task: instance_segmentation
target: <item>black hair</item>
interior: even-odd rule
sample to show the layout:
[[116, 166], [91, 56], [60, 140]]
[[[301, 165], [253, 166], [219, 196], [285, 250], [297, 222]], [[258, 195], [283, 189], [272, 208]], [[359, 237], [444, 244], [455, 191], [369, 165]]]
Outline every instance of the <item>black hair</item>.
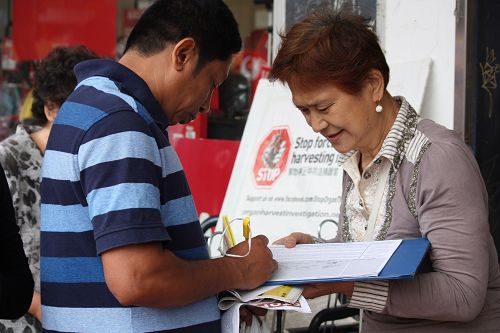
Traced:
[[61, 106], [62, 104], [75, 88], [77, 81], [73, 71], [74, 66], [80, 62], [85, 60], [98, 58], [96, 54], [85, 47], [85, 46], [62, 47], [58, 47], [49, 52], [49, 54], [36, 65], [33, 94], [33, 102], [31, 110], [37, 124], [42, 125], [48, 123], [44, 111], [43, 105], [51, 102]]
[[176, 43], [184, 38], [190, 37], [194, 39], [199, 51], [199, 59], [195, 70], [200, 70], [205, 64], [213, 60], [228, 60], [231, 55], [240, 51], [242, 43], [237, 24], [232, 13], [222, 0], [156, 0], [143, 14], [131, 32], [126, 44], [125, 53], [131, 48], [146, 56], [153, 55], [165, 49], [169, 44]]

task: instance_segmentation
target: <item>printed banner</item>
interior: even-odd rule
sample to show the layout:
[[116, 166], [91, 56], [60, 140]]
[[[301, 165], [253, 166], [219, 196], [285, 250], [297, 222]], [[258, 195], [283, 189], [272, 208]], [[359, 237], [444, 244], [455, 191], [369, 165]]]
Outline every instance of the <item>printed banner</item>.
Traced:
[[[230, 219], [251, 216], [252, 235], [264, 234], [272, 241], [295, 231], [301, 231], [317, 236], [320, 223], [326, 220], [338, 221], [342, 179], [342, 171], [337, 165], [338, 154], [324, 137], [316, 133], [308, 126], [303, 117], [293, 104], [289, 89], [279, 83], [271, 83], [263, 78], [259, 83], [242, 139], [220, 215], [228, 215]], [[334, 236], [336, 231], [336, 224], [325, 225], [323, 237], [330, 238]], [[217, 229], [221, 229], [222, 221], [219, 221]], [[239, 233], [237, 225], [232, 227]]]

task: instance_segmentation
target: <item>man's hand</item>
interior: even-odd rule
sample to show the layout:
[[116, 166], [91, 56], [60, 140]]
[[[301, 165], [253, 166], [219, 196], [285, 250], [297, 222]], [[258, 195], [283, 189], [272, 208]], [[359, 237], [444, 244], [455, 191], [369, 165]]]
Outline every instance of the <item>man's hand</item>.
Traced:
[[314, 243], [312, 236], [307, 234], [298, 232], [295, 232], [283, 238], [277, 240], [272, 244], [286, 245], [284, 246], [288, 248], [292, 248], [294, 247], [298, 244], [309, 244]]
[[353, 282], [333, 282], [329, 283], [319, 283], [309, 284], [305, 285], [303, 291], [301, 295], [308, 299], [315, 298], [320, 296], [327, 295], [335, 293], [340, 293], [350, 297], [352, 295], [354, 286]]
[[[236, 272], [240, 278], [237, 289], [253, 289], [261, 285], [270, 278], [272, 274], [277, 268], [278, 264], [273, 258], [270, 250], [267, 246], [269, 240], [264, 235], [259, 235], [251, 239], [251, 251], [246, 257], [240, 258], [236, 258], [226, 257], [225, 259], [230, 260], [233, 262]], [[244, 241], [230, 249], [229, 253], [243, 255], [248, 252], [248, 242]]]

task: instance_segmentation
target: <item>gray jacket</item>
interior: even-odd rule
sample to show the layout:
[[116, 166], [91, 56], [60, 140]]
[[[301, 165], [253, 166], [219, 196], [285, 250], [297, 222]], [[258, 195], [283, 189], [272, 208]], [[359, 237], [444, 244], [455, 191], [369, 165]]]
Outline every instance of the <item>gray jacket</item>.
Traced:
[[[382, 234], [382, 239], [428, 238], [431, 244], [429, 260], [413, 280], [395, 280], [389, 282], [389, 294], [386, 306], [382, 313], [364, 311], [363, 332], [423, 332], [427, 333], [442, 332], [500, 332], [500, 269], [494, 244], [489, 231], [487, 193], [476, 161], [470, 150], [455, 133], [429, 120], [420, 120], [415, 116], [411, 125], [411, 118], [401, 146], [401, 158], [390, 177], [390, 190], [388, 200], [387, 228]], [[345, 174], [338, 236], [340, 241], [348, 240], [348, 226], [344, 222], [346, 191], [350, 179]]]

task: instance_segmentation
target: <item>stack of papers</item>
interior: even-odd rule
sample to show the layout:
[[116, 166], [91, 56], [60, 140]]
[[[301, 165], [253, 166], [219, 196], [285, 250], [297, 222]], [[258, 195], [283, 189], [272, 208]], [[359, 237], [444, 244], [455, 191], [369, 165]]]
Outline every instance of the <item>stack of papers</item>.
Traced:
[[246, 303], [244, 304], [272, 310], [293, 310], [301, 312], [310, 312], [310, 309], [305, 299], [301, 300], [302, 287], [282, 286], [262, 286], [253, 290], [245, 291], [230, 290], [226, 292], [220, 297], [218, 305], [220, 310], [227, 310], [236, 303]]
[[262, 286], [250, 291], [243, 291], [231, 290], [227, 291], [220, 297], [218, 305], [221, 310], [227, 310], [222, 316], [221, 320], [222, 328], [222, 333], [235, 333], [239, 332], [240, 323], [239, 308], [244, 305], [249, 305], [271, 310], [288, 310], [306, 313], [312, 312], [307, 302], [302, 295], [303, 287], [281, 285], [279, 286]]

